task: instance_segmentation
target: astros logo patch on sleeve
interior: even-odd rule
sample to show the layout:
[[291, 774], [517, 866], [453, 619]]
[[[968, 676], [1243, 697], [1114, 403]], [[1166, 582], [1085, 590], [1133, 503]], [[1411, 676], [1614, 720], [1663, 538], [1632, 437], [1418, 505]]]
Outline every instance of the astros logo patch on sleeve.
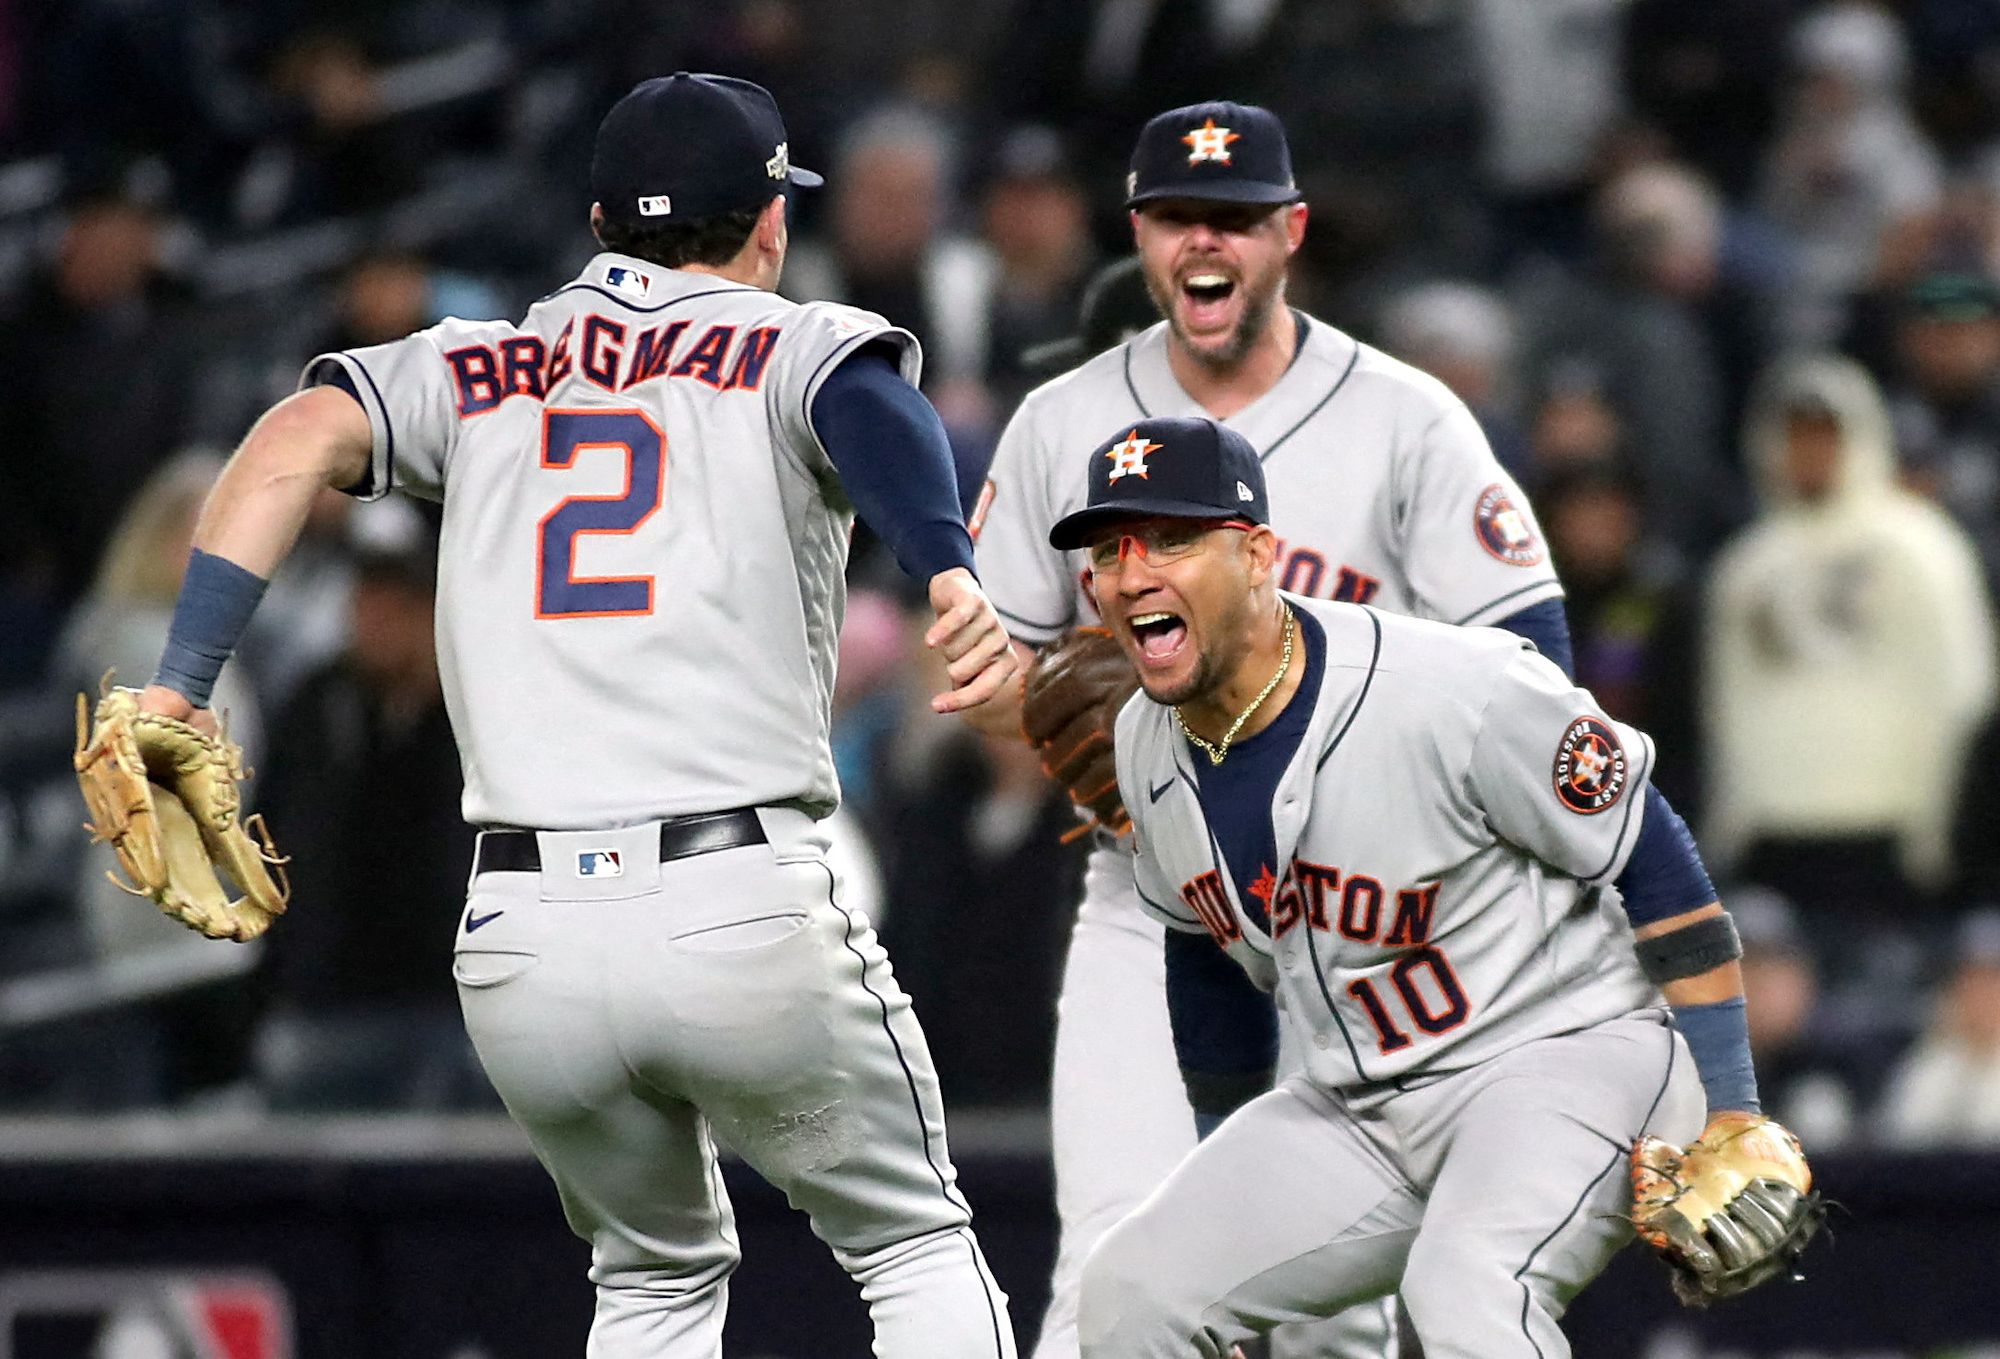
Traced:
[[1497, 483], [1485, 488], [1475, 505], [1474, 526], [1481, 544], [1490, 555], [1511, 565], [1526, 567], [1538, 564], [1544, 559], [1543, 548], [1525, 515], [1513, 505], [1505, 487]]
[[1584, 815], [1595, 815], [1615, 805], [1622, 797], [1628, 782], [1627, 758], [1613, 727], [1595, 716], [1578, 717], [1569, 726], [1560, 740], [1553, 767], [1553, 786], [1558, 799], [1571, 811]]

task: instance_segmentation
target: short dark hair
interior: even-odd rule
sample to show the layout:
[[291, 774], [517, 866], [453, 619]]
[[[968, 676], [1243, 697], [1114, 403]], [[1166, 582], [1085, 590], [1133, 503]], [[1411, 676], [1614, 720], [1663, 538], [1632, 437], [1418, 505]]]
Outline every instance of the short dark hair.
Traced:
[[606, 249], [671, 269], [692, 265], [722, 265], [735, 258], [750, 238], [767, 204], [676, 224], [639, 226], [603, 218], [596, 225], [597, 238]]

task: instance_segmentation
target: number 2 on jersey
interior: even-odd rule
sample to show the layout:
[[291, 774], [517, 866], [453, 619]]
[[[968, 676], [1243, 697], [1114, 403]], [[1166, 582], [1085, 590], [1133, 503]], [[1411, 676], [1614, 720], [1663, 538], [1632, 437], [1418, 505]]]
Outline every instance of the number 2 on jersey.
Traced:
[[624, 459], [625, 489], [619, 496], [569, 496], [558, 503], [538, 523], [536, 557], [536, 618], [543, 619], [646, 615], [652, 613], [655, 579], [651, 574], [577, 578], [574, 572], [577, 539], [582, 535], [630, 535], [659, 508], [664, 493], [665, 439], [661, 430], [642, 412], [634, 409], [590, 410], [551, 409], [545, 412], [541, 466], [562, 470], [576, 466], [579, 454], [598, 449], [619, 451]]

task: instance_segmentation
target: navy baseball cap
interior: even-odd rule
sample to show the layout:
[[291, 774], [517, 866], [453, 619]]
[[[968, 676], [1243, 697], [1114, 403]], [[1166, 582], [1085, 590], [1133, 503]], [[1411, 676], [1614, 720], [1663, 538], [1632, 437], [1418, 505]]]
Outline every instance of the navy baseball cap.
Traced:
[[787, 133], [773, 96], [759, 84], [724, 76], [681, 72], [641, 82], [609, 111], [598, 128], [590, 176], [591, 191], [606, 218], [636, 226], [671, 225], [761, 206], [790, 186], [813, 187], [824, 183], [821, 175], [790, 165]]
[[1238, 203], [1279, 205], [1299, 201], [1285, 130], [1276, 115], [1263, 107], [1216, 100], [1172, 110], [1152, 118], [1142, 130], [1132, 156], [1126, 186], [1128, 208], [1161, 198], [1184, 198]]
[[1091, 454], [1087, 506], [1063, 518], [1049, 531], [1049, 543], [1060, 551], [1080, 548], [1096, 527], [1122, 519], [1158, 517], [1221, 520], [1265, 524], [1269, 522], [1266, 484], [1257, 452], [1239, 432], [1206, 418], [1164, 417], [1143, 420], [1121, 431]]

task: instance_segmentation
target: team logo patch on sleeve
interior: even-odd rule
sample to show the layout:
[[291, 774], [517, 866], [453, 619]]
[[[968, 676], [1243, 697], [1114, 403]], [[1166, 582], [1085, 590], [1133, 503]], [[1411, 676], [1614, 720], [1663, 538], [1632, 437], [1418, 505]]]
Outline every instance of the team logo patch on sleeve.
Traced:
[[1612, 725], [1596, 717], [1585, 716], [1575, 719], [1567, 728], [1559, 744], [1553, 767], [1553, 789], [1564, 806], [1580, 815], [1593, 815], [1611, 808], [1623, 797], [1629, 777], [1626, 755]]
[[1480, 495], [1475, 508], [1474, 527], [1481, 544], [1490, 555], [1511, 565], [1526, 567], [1536, 565], [1544, 560], [1544, 551], [1526, 516], [1513, 505], [1505, 487], [1496, 483], [1486, 488]]

